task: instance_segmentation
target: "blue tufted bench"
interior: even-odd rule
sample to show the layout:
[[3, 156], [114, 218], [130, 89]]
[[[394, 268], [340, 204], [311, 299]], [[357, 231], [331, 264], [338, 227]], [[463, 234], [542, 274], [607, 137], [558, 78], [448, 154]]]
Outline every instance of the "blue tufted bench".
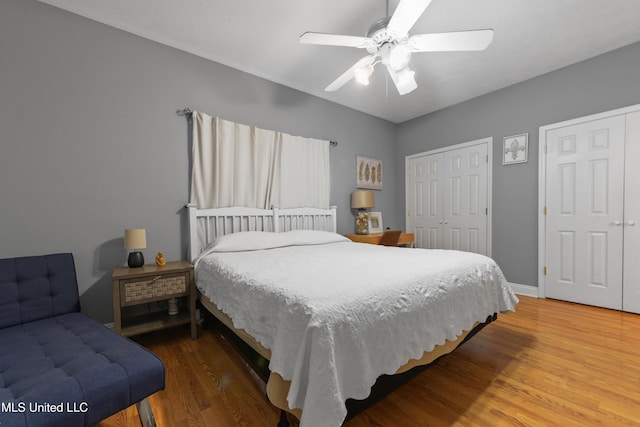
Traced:
[[71, 254], [50, 255], [5, 259], [0, 259], [0, 426], [89, 426], [137, 402], [143, 425], [154, 425], [153, 418], [146, 398], [157, 391], [162, 390], [165, 384], [165, 368], [159, 358], [139, 345], [119, 335], [81, 313], [74, 262]]

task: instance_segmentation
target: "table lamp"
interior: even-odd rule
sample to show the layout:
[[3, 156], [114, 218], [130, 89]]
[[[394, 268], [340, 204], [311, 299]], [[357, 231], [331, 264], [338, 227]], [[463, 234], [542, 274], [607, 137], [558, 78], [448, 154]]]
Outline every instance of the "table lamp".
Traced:
[[358, 210], [356, 217], [355, 234], [368, 234], [368, 214], [365, 209], [374, 207], [374, 196], [373, 191], [367, 190], [363, 190], [361, 191], [355, 191], [351, 193], [351, 207]]
[[142, 249], [146, 248], [146, 229], [125, 229], [124, 244], [125, 249], [132, 249], [128, 256], [128, 266], [131, 268], [140, 267], [144, 265], [144, 255], [137, 249]]

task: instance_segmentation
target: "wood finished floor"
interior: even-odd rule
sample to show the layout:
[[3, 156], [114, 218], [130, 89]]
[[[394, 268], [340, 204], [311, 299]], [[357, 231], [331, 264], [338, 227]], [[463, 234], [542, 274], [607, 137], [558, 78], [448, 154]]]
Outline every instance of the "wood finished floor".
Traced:
[[[640, 426], [640, 315], [626, 313], [557, 301], [521, 297], [515, 314], [504, 315], [434, 367], [403, 386], [380, 403], [346, 423], [346, 427], [433, 426]], [[150, 399], [158, 427], [189, 426], [276, 426], [279, 412], [270, 405], [229, 344], [214, 330], [201, 330], [199, 340], [191, 341], [187, 329], [176, 328], [140, 336], [135, 340], [157, 354], [166, 364], [166, 389]], [[141, 426], [134, 406], [103, 421], [99, 426]]]

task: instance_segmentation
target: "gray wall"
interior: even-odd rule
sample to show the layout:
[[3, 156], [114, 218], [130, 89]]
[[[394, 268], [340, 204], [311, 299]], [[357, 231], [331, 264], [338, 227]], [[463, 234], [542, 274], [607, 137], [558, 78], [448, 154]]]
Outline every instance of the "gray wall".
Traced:
[[[640, 102], [640, 43], [396, 126], [384, 121], [30, 0], [2, 0], [0, 8], [0, 258], [68, 251], [75, 256], [83, 310], [103, 323], [112, 321], [111, 269], [126, 262], [122, 242], [123, 228], [144, 227], [148, 234], [147, 261], [151, 261], [157, 251], [163, 251], [169, 260], [186, 257], [186, 221], [183, 206], [188, 199], [189, 161], [186, 120], [174, 114], [177, 108], [190, 107], [230, 120], [298, 135], [337, 140], [340, 146], [332, 149], [332, 203], [339, 206], [338, 232], [344, 233], [353, 231], [353, 216], [349, 208], [349, 193], [355, 189], [355, 155], [381, 158], [385, 165], [385, 190], [376, 193], [376, 209], [383, 212], [385, 226], [404, 227], [404, 156], [488, 136], [494, 137], [493, 202], [493, 255], [513, 283], [537, 284], [537, 184], [538, 126]], [[529, 132], [529, 163], [502, 167], [500, 152], [503, 136]]]
[[147, 228], [148, 248], [143, 252], [149, 263], [160, 250], [169, 259], [183, 259], [186, 254], [186, 219], [183, 206], [187, 201], [190, 176], [186, 120], [175, 113], [178, 108], [190, 107], [234, 121], [303, 136], [337, 140], [340, 146], [332, 149], [332, 203], [338, 205], [338, 232], [353, 232], [353, 216], [349, 206], [349, 195], [355, 188], [355, 156], [362, 155], [383, 159], [385, 166], [385, 189], [376, 193], [376, 209], [383, 212], [386, 225], [400, 226], [396, 218], [395, 125], [381, 120], [115, 29], [32, 0], [3, 0], [0, 4], [0, 201], [0, 258], [70, 251], [75, 257], [83, 311], [103, 322], [112, 322], [112, 267], [125, 264], [122, 236], [125, 227]]
[[[544, 75], [398, 125], [396, 166], [400, 172], [404, 166], [405, 156], [485, 137], [493, 137], [493, 257], [501, 267], [509, 281], [529, 285], [537, 285], [538, 160], [538, 129], [543, 125], [640, 103], [640, 42]], [[525, 132], [529, 134], [529, 159], [527, 163], [503, 166], [501, 150], [504, 137]], [[398, 173], [398, 218], [404, 218], [404, 177]]]

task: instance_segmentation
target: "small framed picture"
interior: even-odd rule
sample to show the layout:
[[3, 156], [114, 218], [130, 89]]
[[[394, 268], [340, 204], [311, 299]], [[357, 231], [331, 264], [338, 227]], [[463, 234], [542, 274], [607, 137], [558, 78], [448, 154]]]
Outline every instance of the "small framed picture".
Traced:
[[369, 212], [368, 230], [369, 234], [378, 233], [383, 233], [383, 227], [382, 216], [381, 212]]
[[503, 138], [503, 165], [515, 164], [520, 163], [524, 163], [528, 161], [528, 133], [511, 136]]
[[360, 156], [357, 156], [356, 160], [357, 164], [356, 179], [356, 184], [357, 188], [380, 190], [382, 190], [383, 183], [382, 166], [382, 160]]

